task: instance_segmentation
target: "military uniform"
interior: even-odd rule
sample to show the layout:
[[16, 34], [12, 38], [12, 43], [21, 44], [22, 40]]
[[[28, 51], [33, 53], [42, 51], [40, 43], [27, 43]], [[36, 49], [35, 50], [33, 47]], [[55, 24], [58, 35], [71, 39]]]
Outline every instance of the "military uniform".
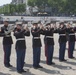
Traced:
[[64, 24], [64, 22], [61, 22], [58, 29], [57, 28], [56, 32], [59, 33], [59, 41], [58, 39], [59, 45], [59, 61], [62, 62], [67, 60], [65, 60], [65, 56], [66, 44], [67, 40], [66, 31], [67, 30]]
[[54, 49], [54, 37], [53, 39], [54, 28], [49, 28], [51, 29], [46, 28], [44, 31], [45, 37], [44, 36], [45, 46], [45, 54], [47, 59], [46, 60], [48, 65], [54, 64], [53, 63], [52, 61]]
[[34, 28], [33, 26], [31, 29], [32, 37], [33, 35], [32, 41], [33, 53], [33, 66], [35, 69], [39, 68], [43, 68], [39, 65], [40, 61], [41, 49], [42, 44], [41, 43], [40, 35], [42, 32], [42, 30], [38, 27]]
[[[27, 31], [23, 29], [22, 30], [17, 28], [15, 28], [14, 33], [14, 37], [15, 35], [17, 42], [16, 40], [15, 50], [16, 48], [17, 60], [17, 70], [20, 74], [21, 73], [25, 70], [23, 70], [25, 55], [26, 49], [26, 45], [25, 36], [30, 36], [30, 31]], [[20, 24], [19, 26], [21, 26]]]
[[0, 37], [3, 37], [3, 43], [4, 55], [4, 63], [5, 67], [11, 67], [10, 62], [11, 49], [13, 43], [11, 35], [11, 32], [9, 32], [8, 28], [9, 27], [4, 25], [2, 28], [1, 26]]
[[67, 40], [66, 33], [66, 29], [67, 28], [63, 27], [58, 29], [59, 37], [59, 60], [62, 61], [67, 61], [64, 59], [65, 55], [66, 45]]
[[75, 46], [75, 29], [71, 27], [69, 28], [67, 28], [68, 36], [69, 37], [68, 44], [68, 57], [71, 58], [75, 58], [73, 57], [73, 53]]

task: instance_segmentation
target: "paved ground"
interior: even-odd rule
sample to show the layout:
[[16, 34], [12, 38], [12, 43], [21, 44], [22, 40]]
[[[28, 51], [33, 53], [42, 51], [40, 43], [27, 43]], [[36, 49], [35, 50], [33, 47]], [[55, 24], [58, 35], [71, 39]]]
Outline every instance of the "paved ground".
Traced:
[[[58, 57], [59, 51], [58, 38], [58, 34], [56, 34], [54, 35], [55, 41], [55, 42], [54, 57], [53, 62], [57, 63], [55, 64], [57, 65], [51, 66], [46, 65], [46, 59], [44, 53], [44, 47], [43, 40], [43, 36], [41, 36], [42, 42], [43, 47], [42, 45], [41, 59], [41, 63], [40, 63], [44, 68], [43, 69], [39, 69], [37, 70], [33, 69], [32, 64], [33, 63], [32, 60], [33, 60], [32, 55], [33, 57], [32, 52], [32, 36], [28, 37], [26, 37], [27, 48], [26, 53], [26, 57], [25, 61], [26, 63], [24, 67], [25, 70], [27, 70], [27, 73], [21, 74], [24, 75], [76, 75], [76, 59], [68, 59], [67, 53], [67, 49], [66, 51], [66, 55], [65, 56], [68, 61], [66, 62], [59, 62]], [[2, 43], [2, 39], [0, 36], [0, 75], [21, 75], [16, 72], [16, 59], [15, 44], [15, 40], [16, 42], [14, 35], [13, 38], [14, 43], [12, 47], [11, 59], [11, 63], [13, 66], [14, 67], [10, 68], [9, 69], [4, 67], [3, 62], [3, 58], [4, 57], [3, 54], [4, 56], [3, 52]], [[76, 51], [74, 51], [74, 55], [76, 58]]]

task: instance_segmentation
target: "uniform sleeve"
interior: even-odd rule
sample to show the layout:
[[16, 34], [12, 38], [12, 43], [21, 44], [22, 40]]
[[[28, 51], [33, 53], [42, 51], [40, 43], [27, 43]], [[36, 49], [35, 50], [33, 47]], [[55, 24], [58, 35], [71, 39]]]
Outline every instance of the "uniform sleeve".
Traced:
[[30, 31], [25, 31], [24, 34], [26, 36], [30, 36]]
[[66, 33], [69, 34], [70, 30], [70, 28], [66, 28]]
[[[49, 30], [47, 29], [46, 28], [43, 32], [45, 36], [47, 34]], [[54, 31], [52, 30], [54, 29], [50, 29], [50, 32]]]
[[23, 36], [23, 31], [18, 32], [17, 30], [14, 30], [14, 36], [21, 37], [19, 36]]
[[52, 32], [56, 33], [59, 33], [59, 29], [56, 29]]
[[46, 34], [48, 30], [45, 29], [43, 32], [44, 36]]
[[68, 33], [76, 31], [73, 29], [75, 28], [67, 28], [66, 31]]
[[32, 28], [31, 31], [32, 35], [36, 35], [40, 33], [41, 31], [39, 28], [36, 32], [35, 29]]
[[76, 27], [74, 27], [74, 31], [76, 32]]
[[45, 35], [44, 30], [41, 29], [40, 32], [40, 34]]
[[0, 37], [4, 37], [5, 35], [3, 27], [1, 27], [0, 36]]

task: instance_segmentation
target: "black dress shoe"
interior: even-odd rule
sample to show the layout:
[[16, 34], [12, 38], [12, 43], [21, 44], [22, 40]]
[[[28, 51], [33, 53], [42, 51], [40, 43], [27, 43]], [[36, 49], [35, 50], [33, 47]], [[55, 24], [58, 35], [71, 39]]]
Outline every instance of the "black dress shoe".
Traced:
[[51, 65], [55, 65], [54, 61], [53, 63], [52, 61]]
[[11, 67], [9, 65], [5, 65], [6, 69], [7, 68]]
[[5, 64], [5, 67], [9, 68], [10, 67], [14, 67], [12, 65], [8, 64], [9, 65]]
[[38, 68], [43, 68], [43, 67], [39, 65]]
[[55, 63], [53, 62], [52, 62], [49, 64], [46, 65], [55, 65]]
[[70, 59], [74, 59], [76, 57], [69, 57]]
[[22, 72], [26, 72], [28, 71], [25, 71], [23, 68]]
[[23, 63], [26, 64], [26, 62]]
[[65, 60], [58, 60], [61, 62], [66, 62], [68, 60], [63, 59]]
[[71, 57], [74, 59], [76, 57]]
[[34, 66], [33, 67], [34, 69], [38, 69], [38, 67]]
[[64, 59], [63, 61], [66, 62], [64, 61], [68, 61]]
[[22, 74], [22, 71], [16, 71], [20, 74]]
[[9, 67], [13, 67], [13, 66], [9, 64]]

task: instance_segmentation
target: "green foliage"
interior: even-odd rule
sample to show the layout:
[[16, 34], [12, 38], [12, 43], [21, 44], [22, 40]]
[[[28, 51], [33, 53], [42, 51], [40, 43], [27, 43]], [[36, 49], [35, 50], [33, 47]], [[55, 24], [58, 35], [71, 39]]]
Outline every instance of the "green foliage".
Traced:
[[[28, 5], [33, 7], [36, 6], [39, 8], [39, 11], [44, 11], [45, 7], [47, 6], [52, 8], [52, 11], [51, 12], [56, 15], [57, 14], [61, 13], [70, 14], [75, 14], [76, 12], [76, 0], [28, 0]], [[0, 7], [0, 14], [4, 14], [2, 13], [7, 14], [21, 13], [25, 12], [25, 9], [26, 5], [24, 4], [20, 4], [16, 5], [12, 4], [6, 4], [8, 5], [4, 5], [3, 7]]]
[[76, 13], [76, 0], [28, 0], [28, 5], [32, 6], [36, 6], [35, 5], [39, 7], [39, 8], [43, 6], [41, 5], [46, 5], [47, 4], [50, 8], [51, 6], [54, 12], [55, 12], [56, 9], [58, 13], [66, 13], [71, 14], [69, 13], [74, 14]]
[[24, 4], [20, 4], [16, 5], [12, 4], [7, 4], [9, 5], [4, 5], [4, 6], [0, 8], [0, 14], [9, 14], [13, 15], [15, 13], [20, 13], [25, 12], [25, 9], [26, 5]]

